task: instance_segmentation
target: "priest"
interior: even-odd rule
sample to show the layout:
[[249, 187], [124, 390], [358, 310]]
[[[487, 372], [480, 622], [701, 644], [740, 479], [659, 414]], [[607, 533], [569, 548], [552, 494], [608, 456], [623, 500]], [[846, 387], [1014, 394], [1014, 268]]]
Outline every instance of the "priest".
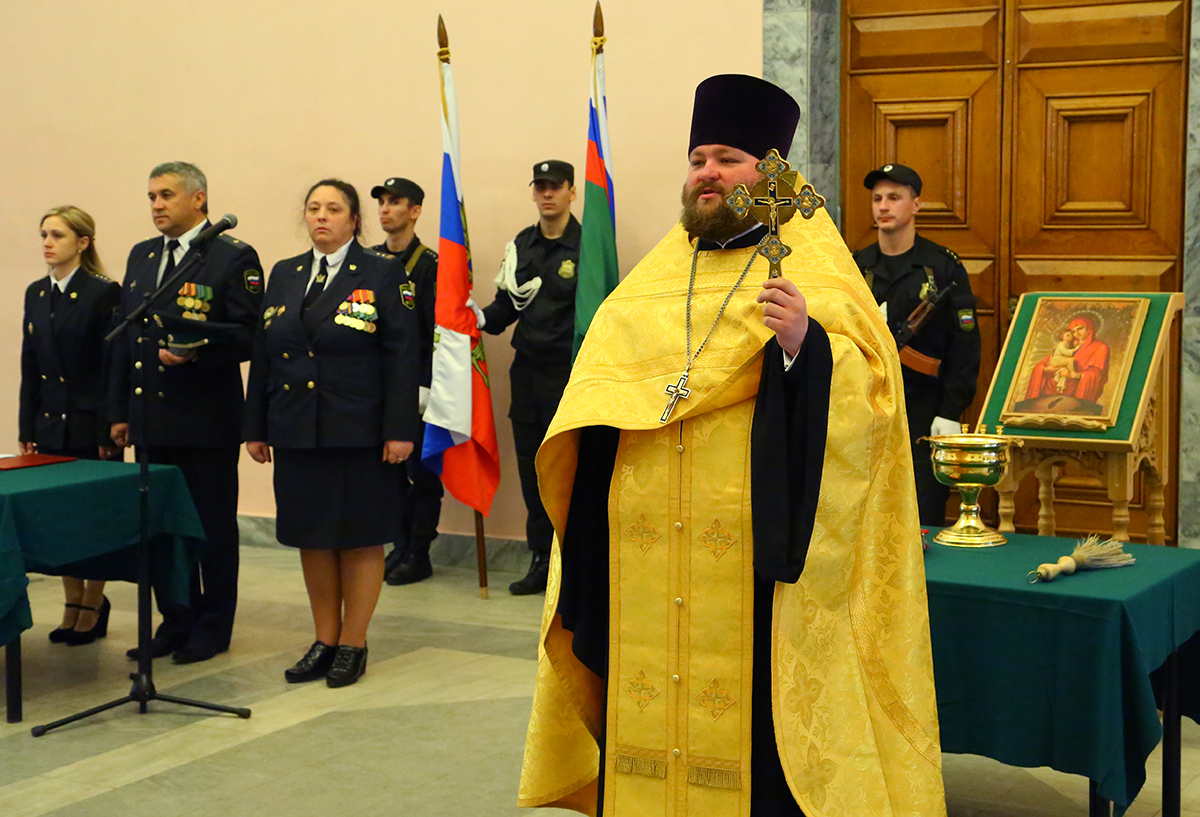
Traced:
[[722, 74], [705, 80], [696, 90], [681, 222], [639, 263], [596, 313], [537, 461], [540, 491], [556, 531], [519, 802], [615, 817], [670, 815], [885, 817], [945, 815], [921, 545], [899, 366], [894, 343], [843, 241], [824, 211], [785, 224], [780, 238], [791, 247], [782, 278], [767, 279], [768, 261], [755, 250], [767, 227], [745, 224], [721, 203], [739, 182], [752, 187], [760, 175], [756, 165], [773, 147], [786, 157], [800, 112], [787, 92], [755, 77]]

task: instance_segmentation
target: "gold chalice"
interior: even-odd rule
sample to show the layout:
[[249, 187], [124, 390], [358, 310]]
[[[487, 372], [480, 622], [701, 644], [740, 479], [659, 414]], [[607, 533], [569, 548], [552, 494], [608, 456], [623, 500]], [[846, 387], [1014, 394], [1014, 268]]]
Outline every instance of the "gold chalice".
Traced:
[[943, 484], [958, 488], [961, 496], [960, 516], [954, 525], [939, 532], [934, 538], [935, 543], [961, 547], [987, 547], [1003, 545], [1007, 541], [1001, 534], [987, 527], [980, 518], [978, 496], [983, 487], [996, 485], [1002, 477], [1009, 460], [1009, 448], [1011, 444], [1022, 445], [1023, 440], [988, 434], [957, 434], [926, 437], [932, 448], [931, 456], [936, 479]]

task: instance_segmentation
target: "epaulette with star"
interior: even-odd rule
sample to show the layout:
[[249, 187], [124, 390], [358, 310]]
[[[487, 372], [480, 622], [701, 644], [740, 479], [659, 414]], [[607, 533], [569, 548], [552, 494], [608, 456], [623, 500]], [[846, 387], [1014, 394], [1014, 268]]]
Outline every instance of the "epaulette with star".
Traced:
[[113, 282], [113, 279], [108, 276], [104, 273], [100, 271], [92, 270], [87, 270], [88, 274], [95, 278], [105, 282]]
[[936, 245], [956, 263], [961, 263], [959, 258], [954, 251], [947, 247], [940, 245]]
[[240, 246], [244, 243], [238, 239], [225, 233], [223, 233], [218, 236], [219, 239], [231, 244], [235, 246]]
[[365, 252], [370, 255], [388, 260], [395, 259], [395, 255], [379, 251], [372, 248], [364, 247]]

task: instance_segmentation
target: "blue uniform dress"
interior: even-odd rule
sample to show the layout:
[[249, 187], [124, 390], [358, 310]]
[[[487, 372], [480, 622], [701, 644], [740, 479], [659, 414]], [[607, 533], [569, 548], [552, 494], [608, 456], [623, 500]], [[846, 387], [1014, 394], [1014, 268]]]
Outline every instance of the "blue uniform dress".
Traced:
[[112, 327], [116, 305], [120, 297], [120, 286], [109, 278], [77, 268], [63, 293], [56, 294], [48, 275], [33, 282], [25, 292], [19, 411], [19, 441], [36, 443], [40, 452], [97, 459], [99, 446], [112, 446], [105, 404], [106, 393], [104, 336]]
[[418, 329], [414, 311], [403, 305], [401, 288], [406, 282], [405, 270], [396, 260], [352, 242], [337, 274], [306, 312], [302, 308], [315, 256], [311, 252], [277, 263], [270, 275], [249, 376], [245, 432], [246, 440], [268, 442], [274, 449], [274, 483], [277, 507], [277, 539], [286, 546], [319, 549], [346, 549], [379, 545], [395, 540], [403, 485], [401, 467], [381, 461], [385, 440], [415, 441], [419, 431], [418, 394], [420, 375]]

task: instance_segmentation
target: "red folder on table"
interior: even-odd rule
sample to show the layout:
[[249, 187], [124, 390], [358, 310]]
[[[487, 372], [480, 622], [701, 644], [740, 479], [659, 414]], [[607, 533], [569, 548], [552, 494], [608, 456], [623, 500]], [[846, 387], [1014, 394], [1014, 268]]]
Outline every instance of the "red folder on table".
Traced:
[[75, 457], [35, 453], [20, 456], [0, 458], [0, 471], [11, 470], [29, 467], [33, 467], [57, 463], [75, 461]]

